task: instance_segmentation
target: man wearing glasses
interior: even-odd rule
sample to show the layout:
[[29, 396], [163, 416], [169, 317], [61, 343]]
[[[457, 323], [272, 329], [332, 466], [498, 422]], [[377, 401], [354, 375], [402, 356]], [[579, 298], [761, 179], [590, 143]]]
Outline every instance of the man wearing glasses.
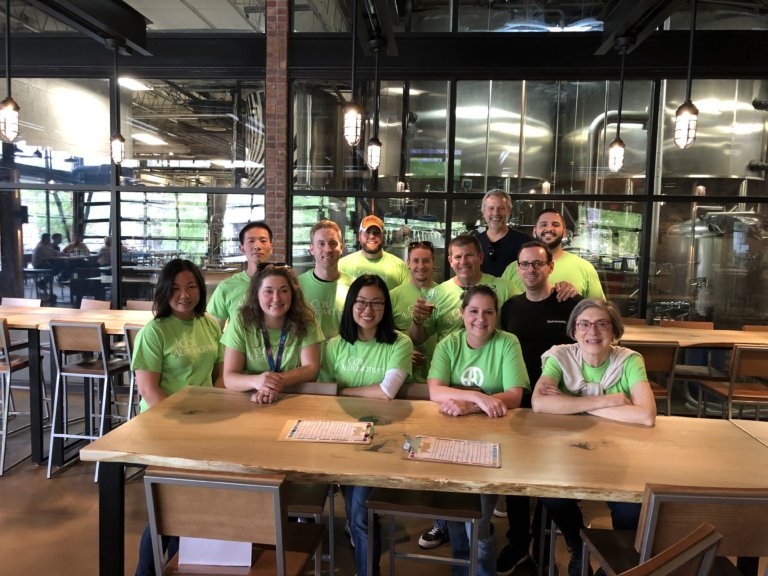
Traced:
[[[568, 300], [558, 301], [555, 289], [549, 281], [555, 267], [552, 252], [546, 244], [537, 239], [523, 244], [517, 257], [518, 274], [525, 287], [525, 292], [508, 300], [502, 307], [500, 316], [502, 328], [516, 336], [520, 343], [531, 387], [537, 382], [541, 375], [541, 355], [555, 345], [572, 343], [565, 328], [571, 313], [582, 297], [578, 295]], [[497, 561], [497, 576], [508, 576], [527, 560], [530, 541], [530, 499], [525, 496], [506, 496], [506, 505], [509, 528], [507, 535], [508, 543], [502, 550]], [[572, 500], [563, 500], [560, 505], [549, 508], [558, 526], [575, 527], [577, 534], [566, 534], [566, 539], [570, 544], [578, 541], [578, 530], [581, 526], [582, 518], [576, 502]], [[580, 575], [581, 548], [572, 551], [572, 558], [568, 576]], [[541, 510], [539, 506], [534, 517], [534, 534], [539, 535], [538, 527], [541, 521]], [[520, 407], [531, 407], [531, 394], [524, 394]], [[538, 550], [540, 543], [534, 537], [534, 550]]]
[[374, 215], [369, 215], [362, 218], [358, 238], [362, 249], [339, 259], [339, 269], [344, 273], [355, 279], [364, 274], [372, 274], [380, 276], [390, 290], [407, 281], [409, 277], [408, 267], [401, 259], [383, 250], [384, 240], [384, 223], [380, 218]]
[[[433, 276], [435, 268], [433, 243], [426, 241], [414, 241], [409, 243], [407, 264], [410, 274], [410, 281], [404, 283], [390, 291], [393, 309], [394, 319], [397, 329], [407, 334], [412, 323], [414, 302], [420, 297], [424, 298], [428, 305], [433, 302], [437, 284], [434, 281]], [[425, 343], [414, 349], [413, 356], [413, 375], [416, 380], [425, 382], [429, 369], [429, 365], [437, 340], [436, 336], [432, 335]]]
[[[562, 215], [554, 209], [546, 208], [538, 213], [535, 219], [534, 234], [537, 239], [545, 243], [552, 252], [555, 267], [550, 278], [551, 282], [567, 281], [573, 285], [579, 294], [586, 298], [605, 298], [598, 274], [593, 265], [585, 259], [564, 250], [562, 243], [565, 232], [565, 227]], [[503, 276], [520, 290], [524, 290], [524, 284], [519, 276], [517, 265], [513, 262], [504, 271]]]
[[487, 225], [487, 229], [477, 235], [481, 245], [484, 257], [481, 267], [482, 271], [497, 277], [501, 277], [507, 267], [511, 263], [518, 252], [522, 244], [532, 239], [529, 235], [509, 227], [508, 222], [510, 216], [512, 204], [509, 195], [501, 189], [494, 189], [489, 191], [484, 195], [481, 205], [481, 214]]
[[220, 283], [216, 288], [207, 305], [207, 311], [216, 318], [222, 328], [229, 318], [236, 314], [241, 306], [249, 287], [250, 281], [259, 268], [259, 264], [268, 262], [272, 254], [273, 248], [273, 236], [271, 228], [264, 222], [254, 221], [245, 225], [239, 232], [240, 250], [245, 256], [247, 264], [246, 270], [233, 275]]

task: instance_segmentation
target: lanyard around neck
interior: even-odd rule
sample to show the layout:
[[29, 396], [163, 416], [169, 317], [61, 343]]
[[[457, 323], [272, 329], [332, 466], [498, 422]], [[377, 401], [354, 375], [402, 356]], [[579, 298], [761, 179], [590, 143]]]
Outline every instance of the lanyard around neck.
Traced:
[[280, 372], [285, 343], [287, 335], [287, 331], [285, 327], [281, 331], [276, 361], [273, 355], [272, 348], [267, 329], [263, 327], [262, 331], [265, 348], [266, 357], [271, 371], [278, 373]]

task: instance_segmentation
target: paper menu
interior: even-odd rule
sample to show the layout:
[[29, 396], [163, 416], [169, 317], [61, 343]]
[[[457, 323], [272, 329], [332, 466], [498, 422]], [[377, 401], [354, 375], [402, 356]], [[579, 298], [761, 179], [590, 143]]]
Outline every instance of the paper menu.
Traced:
[[280, 435], [281, 440], [293, 441], [316, 442], [345, 443], [369, 444], [374, 433], [374, 426], [372, 422], [347, 421], [331, 421], [298, 419], [287, 422]]
[[403, 447], [407, 452], [407, 459], [429, 461], [498, 468], [501, 466], [499, 445], [496, 443], [425, 436], [408, 437]]

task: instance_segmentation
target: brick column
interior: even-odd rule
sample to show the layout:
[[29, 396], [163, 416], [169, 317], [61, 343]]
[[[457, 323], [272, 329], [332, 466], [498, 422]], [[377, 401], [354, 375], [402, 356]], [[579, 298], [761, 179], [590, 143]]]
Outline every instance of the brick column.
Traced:
[[291, 140], [288, 133], [289, 125], [288, 119], [289, 109], [288, 101], [289, 89], [287, 69], [288, 65], [289, 4], [288, 0], [266, 0], [266, 45], [267, 49], [266, 64], [266, 152], [265, 156], [266, 184], [265, 213], [267, 222], [274, 232], [274, 247], [273, 261], [287, 261], [288, 251], [287, 214], [287, 199], [289, 182], [287, 178], [289, 157], [288, 145]]

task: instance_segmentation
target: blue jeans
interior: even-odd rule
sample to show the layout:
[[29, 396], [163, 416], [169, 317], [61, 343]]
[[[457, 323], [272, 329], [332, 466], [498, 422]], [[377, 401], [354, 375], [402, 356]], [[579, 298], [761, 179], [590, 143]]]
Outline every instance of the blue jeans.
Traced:
[[[143, 531], [140, 541], [139, 552], [139, 557], [135, 573], [135, 576], [156, 576], [152, 543], [150, 528], [148, 524]], [[179, 545], [179, 541], [178, 537], [172, 537], [161, 536], [163, 550], [166, 551], [167, 555], [171, 558], [178, 552]]]
[[[498, 496], [482, 494], [481, 498], [482, 516], [479, 523], [478, 548], [478, 576], [496, 576], [496, 559], [495, 540], [490, 533], [490, 522]], [[453, 558], [469, 559], [470, 548], [471, 523], [451, 522], [446, 522], [452, 551]], [[467, 568], [459, 566], [451, 566], [451, 576], [466, 576], [469, 572]]]
[[[344, 498], [346, 514], [354, 544], [354, 553], [358, 576], [367, 576], [368, 530], [368, 514], [367, 499], [373, 488], [358, 486], [342, 486], [341, 491]], [[378, 516], [374, 516], [373, 557], [374, 576], [378, 576], [381, 553], [381, 534]]]

